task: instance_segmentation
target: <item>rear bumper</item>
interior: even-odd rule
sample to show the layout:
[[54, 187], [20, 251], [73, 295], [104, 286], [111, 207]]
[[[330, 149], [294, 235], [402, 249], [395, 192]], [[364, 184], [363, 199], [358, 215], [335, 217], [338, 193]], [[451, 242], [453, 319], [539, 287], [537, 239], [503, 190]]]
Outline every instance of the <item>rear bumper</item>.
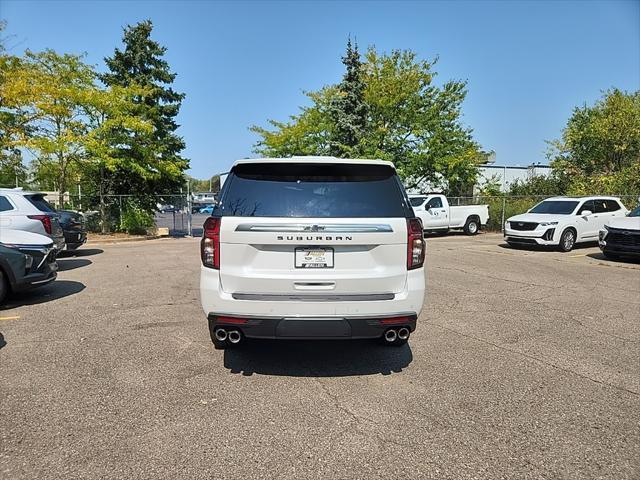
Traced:
[[413, 333], [416, 327], [416, 314], [409, 314], [393, 318], [393, 323], [383, 323], [390, 320], [388, 317], [373, 318], [351, 317], [237, 317], [231, 318], [210, 313], [208, 317], [209, 328], [212, 333], [216, 328], [236, 329], [242, 331], [243, 335], [248, 338], [277, 339], [359, 339], [380, 338], [388, 328], [408, 327]]
[[86, 232], [74, 231], [65, 231], [64, 238], [65, 236], [66, 250], [74, 250], [85, 244], [87, 240], [87, 236]]
[[423, 268], [408, 271], [403, 291], [393, 294], [393, 299], [375, 300], [357, 300], [347, 295], [340, 301], [328, 300], [290, 299], [285, 301], [273, 299], [268, 296], [259, 300], [249, 300], [240, 298], [222, 290], [220, 283], [218, 270], [201, 267], [200, 293], [203, 310], [214, 327], [220, 323], [219, 317], [246, 318], [251, 320], [244, 324], [234, 324], [248, 337], [273, 338], [371, 338], [378, 337], [391, 325], [380, 324], [380, 318], [408, 317], [405, 325], [414, 330], [417, 318], [422, 310], [425, 294], [425, 272]]

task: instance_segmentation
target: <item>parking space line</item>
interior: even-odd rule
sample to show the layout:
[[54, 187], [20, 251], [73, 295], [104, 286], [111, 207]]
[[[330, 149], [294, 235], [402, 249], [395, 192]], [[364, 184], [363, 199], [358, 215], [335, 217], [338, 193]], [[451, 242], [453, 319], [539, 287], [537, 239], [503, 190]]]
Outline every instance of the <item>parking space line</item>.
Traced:
[[11, 317], [0, 317], [0, 321], [7, 320], [15, 320], [20, 319], [20, 316], [13, 316]]
[[580, 257], [584, 257], [588, 255], [586, 254], [576, 254], [574, 255], [570, 255], [569, 257], [573, 258]]

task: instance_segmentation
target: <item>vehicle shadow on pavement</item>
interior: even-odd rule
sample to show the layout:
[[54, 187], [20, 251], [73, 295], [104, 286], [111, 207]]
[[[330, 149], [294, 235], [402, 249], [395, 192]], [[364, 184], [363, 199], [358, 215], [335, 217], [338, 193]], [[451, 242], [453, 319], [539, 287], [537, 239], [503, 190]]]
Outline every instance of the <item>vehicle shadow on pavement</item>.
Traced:
[[0, 333], [0, 349], [1, 349], [8, 344], [6, 342], [2, 333]]
[[34, 305], [40, 304], [77, 294], [85, 289], [85, 285], [79, 282], [66, 280], [58, 280], [46, 286], [40, 288], [11, 295], [7, 300], [0, 308], [0, 310], [6, 310], [16, 308], [21, 306]]
[[380, 374], [387, 375], [400, 372], [413, 361], [412, 350], [408, 344], [398, 347], [380, 345], [370, 340], [326, 340], [307, 341], [285, 340], [262, 340], [260, 341], [250, 341], [236, 349], [227, 349], [224, 353], [224, 366], [232, 372], [249, 376], [255, 373], [267, 375], [307, 377], [331, 377]]
[[58, 271], [65, 271], [72, 270], [90, 265], [93, 263], [89, 260], [85, 259], [59, 258], [58, 261]]
[[627, 263], [632, 264], [640, 264], [640, 258], [628, 257], [612, 258], [608, 258], [601, 252], [594, 253], [588, 254], [586, 256], [593, 259], [613, 264], [623, 264]]
[[[547, 252], [560, 252], [558, 246], [552, 245], [510, 245], [505, 242], [501, 242], [498, 246], [505, 249], [517, 251], [518, 250], [528, 251]], [[583, 242], [578, 244], [575, 244], [572, 251], [577, 251], [590, 248], [597, 246], [597, 242]], [[563, 253], [569, 253], [568, 251]]]
[[63, 251], [59, 253], [58, 258], [82, 257], [97, 255], [104, 253], [104, 250], [96, 248], [90, 248], [88, 249], [82, 249], [70, 251]]

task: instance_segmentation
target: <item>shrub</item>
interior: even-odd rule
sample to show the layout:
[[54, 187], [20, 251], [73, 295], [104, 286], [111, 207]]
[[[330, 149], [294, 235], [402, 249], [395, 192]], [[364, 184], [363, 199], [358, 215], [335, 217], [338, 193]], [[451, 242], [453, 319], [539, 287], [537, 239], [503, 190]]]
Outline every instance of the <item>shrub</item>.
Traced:
[[155, 225], [153, 215], [150, 213], [137, 207], [129, 207], [123, 210], [120, 227], [122, 231], [129, 234], [146, 235]]
[[503, 197], [491, 197], [483, 200], [482, 203], [488, 204], [489, 208], [489, 220], [487, 224], [487, 230], [492, 231], [500, 231], [502, 226], [503, 212], [503, 204], [504, 206], [504, 219], [505, 221], [512, 216], [524, 213], [543, 199], [545, 197], [512, 197], [506, 196], [503, 203]]

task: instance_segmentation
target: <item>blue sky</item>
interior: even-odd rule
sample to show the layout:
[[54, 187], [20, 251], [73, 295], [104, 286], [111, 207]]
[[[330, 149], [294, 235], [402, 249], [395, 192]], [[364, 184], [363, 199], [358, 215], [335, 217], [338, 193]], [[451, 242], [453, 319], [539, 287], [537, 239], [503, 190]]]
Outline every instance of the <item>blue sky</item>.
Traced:
[[524, 165], [545, 160], [546, 140], [557, 138], [575, 106], [594, 102], [606, 88], [640, 89], [640, 1], [538, 2], [505, 1], [399, 2], [324, 2], [90, 1], [28, 1], [0, 0], [0, 18], [8, 21], [9, 44], [13, 53], [51, 48], [60, 52], [87, 53], [87, 60], [103, 70], [102, 59], [121, 45], [122, 27], [149, 17], [155, 24], [154, 38], [169, 49], [166, 58], [178, 76], [174, 87], [187, 94], [179, 117], [180, 133], [187, 142], [186, 156], [191, 159], [191, 174], [202, 179], [228, 168], [235, 159], [251, 156], [256, 137], [247, 128], [253, 124], [265, 125], [268, 118], [285, 119], [306, 101], [303, 92], [339, 81], [344, 69], [340, 61], [348, 35], [356, 38], [362, 50], [371, 44], [380, 50], [410, 48], [426, 59], [439, 55], [437, 83], [453, 78], [467, 80], [469, 93], [463, 109], [465, 124], [473, 128], [476, 140], [486, 149], [496, 150], [498, 164]]

